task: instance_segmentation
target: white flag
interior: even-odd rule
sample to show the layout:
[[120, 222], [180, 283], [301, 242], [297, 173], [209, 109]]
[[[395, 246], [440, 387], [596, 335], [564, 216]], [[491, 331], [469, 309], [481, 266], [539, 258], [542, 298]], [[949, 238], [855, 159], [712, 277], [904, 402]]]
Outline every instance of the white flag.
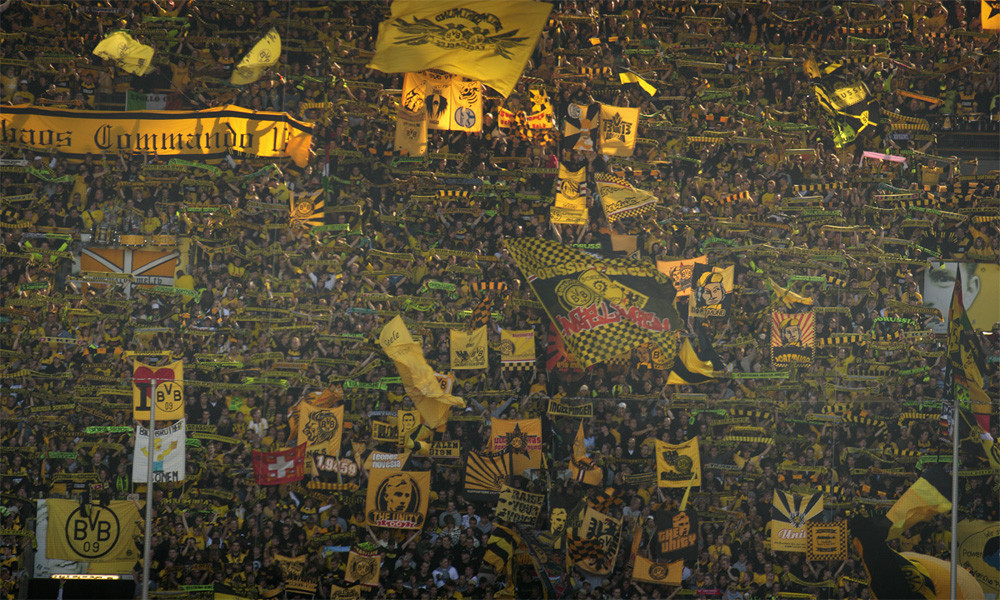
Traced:
[[[155, 430], [154, 443], [153, 482], [159, 483], [184, 480], [186, 465], [185, 455], [186, 435], [185, 419], [181, 419], [167, 428]], [[146, 428], [138, 426], [136, 430], [132, 480], [136, 483], [147, 483], [149, 434]]]

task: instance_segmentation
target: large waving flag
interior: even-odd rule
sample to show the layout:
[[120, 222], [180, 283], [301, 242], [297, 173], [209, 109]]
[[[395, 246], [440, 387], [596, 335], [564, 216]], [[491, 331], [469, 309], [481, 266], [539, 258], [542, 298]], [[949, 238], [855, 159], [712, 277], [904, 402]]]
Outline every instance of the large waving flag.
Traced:
[[614, 175], [605, 173], [594, 177], [600, 195], [600, 199], [609, 223], [613, 223], [619, 219], [626, 217], [640, 216], [654, 210], [659, 198], [648, 192], [635, 188], [624, 179]]
[[984, 390], [984, 375], [986, 371], [985, 354], [977, 339], [963, 302], [962, 283], [962, 269], [958, 268], [956, 274], [953, 295], [949, 312], [948, 325], [948, 371], [952, 380], [955, 398], [962, 404], [970, 405], [975, 418], [984, 431], [990, 431], [990, 399]]
[[557, 242], [532, 237], [506, 241], [507, 248], [551, 318], [570, 353], [585, 367], [609, 360], [631, 351], [644, 343], [652, 343], [660, 347], [667, 365], [672, 364], [680, 344], [676, 331], [680, 326], [680, 318], [674, 305], [675, 290], [672, 282], [652, 265], [626, 258], [603, 260]]
[[107, 36], [93, 49], [92, 53], [100, 57], [114, 62], [116, 66], [123, 70], [136, 75], [143, 76], [149, 73], [153, 68], [152, 59], [155, 51], [152, 46], [145, 45], [137, 41], [124, 31], [115, 31]]
[[908, 529], [913, 525], [924, 521], [936, 515], [948, 512], [952, 510], [950, 478], [939, 465], [930, 465], [927, 470], [896, 502], [887, 513], [887, 517], [892, 523], [887, 539], [894, 539], [899, 537], [902, 532]]
[[374, 57], [368, 66], [388, 73], [407, 73], [436, 69], [479, 81], [493, 88], [505, 97], [510, 94], [521, 74], [552, 8], [552, 4], [522, 0], [488, 0], [473, 2], [466, 0], [396, 0], [392, 3], [390, 18], [380, 24]]
[[413, 340], [401, 316], [396, 315], [380, 332], [379, 343], [388, 356], [392, 359], [400, 374], [405, 389], [428, 427], [437, 428], [447, 422], [451, 407], [465, 408], [464, 399], [443, 392], [440, 384], [433, 371], [424, 358], [420, 345]]
[[235, 85], [245, 85], [257, 81], [268, 67], [277, 64], [281, 53], [281, 39], [276, 29], [272, 28], [242, 59], [238, 64], [229, 81]]

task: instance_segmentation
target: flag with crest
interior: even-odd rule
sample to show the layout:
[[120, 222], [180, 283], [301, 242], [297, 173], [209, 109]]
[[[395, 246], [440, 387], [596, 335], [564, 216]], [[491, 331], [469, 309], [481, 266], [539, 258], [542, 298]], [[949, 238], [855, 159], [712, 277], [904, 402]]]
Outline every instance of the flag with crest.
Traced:
[[245, 85], [258, 81], [267, 68], [277, 64], [281, 54], [281, 38], [276, 29], [272, 28], [264, 37], [256, 43], [253, 47], [241, 60], [237, 65], [230, 79], [230, 83], [237, 85]]
[[608, 173], [603, 173], [594, 177], [600, 197], [601, 203], [609, 223], [613, 223], [621, 218], [641, 216], [654, 210], [658, 202], [658, 198], [649, 192], [635, 188], [625, 179], [616, 175]]
[[639, 117], [639, 108], [627, 108], [601, 104], [600, 111], [600, 118], [599, 137], [601, 153], [606, 155], [628, 157], [632, 156], [635, 148]]

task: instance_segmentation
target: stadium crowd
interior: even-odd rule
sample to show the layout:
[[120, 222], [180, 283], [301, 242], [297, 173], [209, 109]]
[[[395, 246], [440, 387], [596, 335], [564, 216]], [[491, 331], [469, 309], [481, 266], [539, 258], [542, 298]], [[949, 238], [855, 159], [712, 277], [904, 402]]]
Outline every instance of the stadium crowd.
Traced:
[[[387, 3], [184, 2], [120, 1], [47, 3], [15, 0], [3, 13], [2, 102], [119, 111], [127, 94], [164, 94], [169, 108], [201, 109], [228, 104], [290, 114], [315, 124], [311, 161], [305, 166], [235, 155], [209, 169], [172, 163], [157, 154], [94, 155], [78, 162], [2, 140], [3, 195], [31, 198], [4, 203], [0, 301], [3, 305], [1, 597], [16, 598], [31, 562], [35, 501], [40, 498], [126, 499], [145, 487], [133, 483], [131, 433], [85, 433], [88, 427], [134, 425], [110, 388], [131, 391], [132, 353], [167, 352], [184, 363], [187, 422], [236, 443], [208, 439], [189, 449], [185, 481], [156, 486], [152, 581], [157, 592], [222, 582], [252, 597], [265, 597], [289, 579], [275, 556], [306, 557], [297, 579], [317, 584], [317, 597], [333, 597], [343, 582], [347, 546], [368, 542], [383, 553], [380, 587], [349, 593], [382, 598], [491, 598], [503, 586], [481, 573], [495, 505], [462, 492], [463, 460], [411, 456], [409, 469], [432, 472], [428, 524], [419, 532], [366, 528], [362, 513], [367, 472], [351, 477], [309, 476], [297, 485], [259, 486], [252, 479], [251, 452], [295, 445], [290, 409], [301, 399], [335, 386], [348, 412], [342, 455], [392, 446], [372, 439], [371, 417], [412, 406], [392, 366], [372, 340], [397, 312], [416, 322], [427, 361], [439, 372], [449, 371], [449, 328], [460, 328], [481, 297], [479, 282], [504, 282], [507, 295], [488, 325], [489, 368], [456, 372], [455, 393], [469, 403], [439, 436], [476, 451], [486, 448], [492, 418], [542, 418], [546, 469], [512, 480], [527, 491], [592, 500], [614, 487], [607, 513], [623, 519], [621, 547], [610, 575], [549, 573], [560, 596], [585, 599], [674, 597], [771, 598], [803, 592], [817, 598], [866, 598], [868, 577], [858, 560], [808, 561], [803, 553], [771, 552], [767, 530], [774, 490], [828, 489], [825, 520], [882, 508], [917, 478], [916, 461], [950, 451], [937, 417], [948, 396], [943, 334], [909, 335], [942, 326], [947, 313], [925, 306], [931, 274], [954, 278], [940, 262], [959, 262], [966, 282], [996, 268], [1000, 239], [996, 216], [1000, 182], [973, 163], [936, 155], [939, 134], [998, 131], [997, 36], [979, 34], [979, 3], [893, 2], [864, 3], [559, 1], [516, 90], [506, 99], [487, 93], [482, 134], [430, 131], [426, 162], [407, 162], [393, 152], [394, 119], [403, 77], [366, 69]], [[673, 261], [707, 255], [707, 263], [737, 266], [731, 318], [697, 320], [724, 364], [725, 376], [697, 386], [665, 385], [670, 371], [647, 357], [580, 370], [551, 353], [548, 320], [503, 242], [527, 236], [557, 240], [610, 258], [612, 235], [634, 235], [640, 260]], [[634, 524], [678, 505], [682, 492], [637, 484], [635, 475], [653, 470], [652, 441], [680, 442], [698, 435], [705, 475], [690, 504], [699, 515], [698, 561], [686, 565], [682, 590], [635, 581], [629, 564]], [[201, 293], [162, 294], [126, 282], [97, 285], [78, 273], [82, 248], [120, 245], [129, 236], [172, 236], [186, 261], [172, 286]], [[771, 371], [767, 338], [775, 295], [768, 278], [812, 300], [818, 338], [854, 333], [871, 338], [818, 347], [813, 362], [788, 380], [740, 376]], [[849, 143], [836, 144], [802, 64], [838, 60], [877, 97], [884, 119]], [[561, 127], [570, 105], [597, 101], [640, 108], [639, 142], [631, 159], [565, 147]], [[158, 49], [156, 69], [140, 78], [103, 63], [89, 52], [106, 33], [123, 26]], [[615, 173], [661, 199], [656, 211], [609, 225], [595, 193], [598, 173]], [[587, 168], [588, 225], [553, 225], [548, 214], [558, 167]], [[583, 424], [588, 452], [605, 473], [602, 485], [584, 486], [566, 474], [579, 419], [548, 415], [549, 398], [594, 406]], [[236, 88], [226, 81], [237, 60], [273, 25], [285, 43], [280, 64], [257, 83]], [[997, 521], [997, 475], [961, 478], [963, 516]], [[537, 364], [527, 371], [501, 368], [500, 329], [535, 330]], [[948, 524], [942, 516], [892, 542], [902, 548], [948, 559]], [[287, 224], [289, 195], [318, 191], [326, 204], [326, 226], [319, 233]], [[535, 112], [533, 89], [547, 92], [558, 124], [550, 130], [499, 126], [499, 110]], [[643, 75], [657, 90], [653, 96], [610, 75], [626, 68]], [[525, 567], [517, 596], [542, 597], [539, 579]], [[991, 323], [979, 340], [992, 358], [1000, 352], [998, 329]], [[725, 418], [716, 407], [759, 411], [752, 420]], [[930, 203], [883, 202], [879, 194], [912, 194]], [[862, 158], [864, 150], [903, 156], [905, 163]], [[306, 486], [306, 482], [355, 483], [360, 491]], [[470, 191], [468, 197], [438, 198], [438, 190]], [[996, 377], [986, 377], [986, 393], [998, 398]], [[990, 434], [999, 436], [995, 403]], [[550, 531], [547, 509], [537, 530]], [[696, 337], [692, 316], [683, 335]]]

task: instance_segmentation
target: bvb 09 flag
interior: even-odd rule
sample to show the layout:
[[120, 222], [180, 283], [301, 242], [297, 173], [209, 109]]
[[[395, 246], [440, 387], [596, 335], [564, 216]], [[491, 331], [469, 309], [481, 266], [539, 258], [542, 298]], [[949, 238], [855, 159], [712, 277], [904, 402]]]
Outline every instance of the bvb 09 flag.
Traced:
[[656, 461], [658, 477], [658, 486], [666, 488], [684, 488], [701, 485], [701, 469], [698, 436], [676, 445], [656, 440]]
[[114, 62], [116, 66], [125, 71], [136, 75], [143, 76], [149, 73], [153, 66], [152, 60], [154, 53], [153, 47], [141, 43], [132, 38], [129, 34], [123, 31], [115, 31], [104, 38], [93, 50], [93, 54], [100, 57]]
[[491, 445], [492, 451], [506, 454], [511, 467], [510, 472], [515, 475], [522, 475], [526, 469], [539, 469], [542, 464], [542, 435], [541, 418], [515, 420], [493, 419], [491, 423]]
[[601, 104], [599, 137], [601, 152], [606, 155], [629, 157], [633, 154], [636, 141], [639, 116], [639, 109], [618, 107]]
[[609, 360], [631, 351], [643, 343], [654, 343], [662, 350], [666, 364], [671, 365], [679, 347], [679, 340], [675, 331], [680, 325], [680, 318], [674, 306], [675, 290], [669, 279], [649, 264], [625, 258], [602, 260], [557, 242], [532, 238], [507, 241], [506, 246], [554, 323], [568, 351], [585, 367]]
[[773, 496], [771, 532], [772, 551], [804, 552], [808, 551], [808, 522], [820, 514], [823, 510], [823, 494], [819, 492], [806, 496], [802, 496], [774, 490]]
[[518, 0], [493, 1], [445, 0], [395, 0], [391, 5], [391, 17], [380, 24], [374, 56], [368, 66], [388, 73], [413, 72], [436, 69], [483, 82], [507, 98], [519, 78], [551, 11], [552, 4]]
[[238, 64], [231, 77], [230, 82], [235, 85], [245, 85], [257, 81], [268, 67], [277, 64], [281, 54], [281, 39], [276, 29], [272, 28], [242, 59]]
[[161, 366], [148, 365], [134, 359], [133, 364], [133, 418], [140, 421], [148, 421], [150, 417], [150, 405], [155, 400], [157, 421], [168, 421], [183, 418], [184, 414], [183, 373], [183, 362], [177, 361]]
[[[168, 427], [154, 431], [153, 479], [154, 483], [172, 482], [184, 480], [186, 465], [186, 437], [185, 420], [181, 420]], [[137, 426], [134, 444], [134, 454], [132, 478], [135, 483], [147, 483], [148, 470], [149, 430], [141, 426]]]
[[112, 501], [106, 506], [91, 504], [82, 505], [75, 500], [61, 499], [47, 499], [48, 523], [46, 538], [46, 558], [87, 562], [98, 561], [136, 560], [139, 554], [134, 540], [139, 532], [139, 508], [134, 501]]
[[368, 526], [373, 526], [400, 529], [422, 529], [426, 517], [430, 488], [430, 472], [415, 472], [384, 470], [372, 470], [369, 475], [365, 513]]

